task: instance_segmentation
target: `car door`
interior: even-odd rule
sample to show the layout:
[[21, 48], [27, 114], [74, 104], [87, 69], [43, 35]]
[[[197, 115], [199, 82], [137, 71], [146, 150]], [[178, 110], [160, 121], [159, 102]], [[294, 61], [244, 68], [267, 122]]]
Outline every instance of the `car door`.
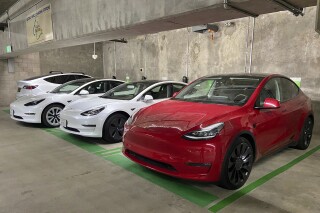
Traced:
[[306, 100], [302, 97], [304, 96], [299, 96], [300, 89], [299, 88], [295, 83], [290, 80], [286, 78], [281, 78], [281, 105], [285, 107], [286, 111], [284, 113], [285, 118], [286, 116], [287, 124], [287, 131], [288, 137], [289, 139], [294, 137], [298, 132], [298, 126], [299, 120], [303, 111], [303, 106]]
[[260, 93], [256, 101], [255, 106], [255, 114], [253, 117], [253, 125], [255, 128], [255, 136], [256, 140], [259, 145], [261, 154], [264, 155], [269, 153], [276, 149], [283, 144], [283, 141], [286, 140], [287, 134], [286, 118], [283, 115], [286, 109], [285, 106], [281, 105], [280, 108], [274, 109], [265, 109], [261, 108], [266, 98], [274, 98], [281, 102], [280, 83], [280, 78], [271, 78], [266, 84]]

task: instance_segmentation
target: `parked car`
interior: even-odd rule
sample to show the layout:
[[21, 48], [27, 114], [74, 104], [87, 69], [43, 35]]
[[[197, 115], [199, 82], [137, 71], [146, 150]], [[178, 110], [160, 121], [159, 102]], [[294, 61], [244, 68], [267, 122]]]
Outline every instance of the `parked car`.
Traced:
[[28, 95], [36, 95], [43, 94], [52, 90], [64, 83], [74, 80], [87, 78], [91, 78], [91, 76], [86, 75], [82, 73], [68, 73], [56, 72], [52, 71], [47, 75], [37, 76], [23, 80], [20, 81], [19, 80], [17, 84], [18, 88], [16, 96], [17, 99]]
[[144, 108], [129, 118], [125, 126], [123, 141], [123, 151], [124, 155], [141, 165], [164, 174], [180, 178], [199, 181], [218, 182], [220, 186], [229, 189], [237, 189], [244, 185], [249, 176], [254, 162], [262, 157], [288, 146], [292, 146], [298, 149], [307, 149], [311, 141], [314, 118], [310, 100], [299, 88], [295, 83], [285, 76], [277, 75], [251, 75], [225, 75], [204, 77], [190, 84], [172, 99]]
[[80, 100], [69, 105], [61, 112], [61, 123], [60, 127], [63, 131], [74, 134], [90, 137], [103, 138], [105, 141], [113, 143], [122, 141], [123, 128], [124, 124], [131, 114], [142, 108], [168, 99], [176, 92], [182, 89], [187, 84], [173, 81], [163, 81], [147, 80], [145, 81], [141, 81], [123, 84], [109, 91], [102, 96], [84, 100]]
[[17, 100], [10, 105], [10, 110], [11, 118], [15, 120], [24, 122], [29, 123], [42, 123], [48, 127], [58, 127], [60, 124], [60, 111], [68, 104], [76, 100], [82, 99], [90, 97], [96, 97], [103, 94], [109, 90], [124, 83], [123, 81], [108, 79], [104, 79], [98, 80], [91, 78], [85, 78], [83, 79], [75, 80], [64, 84], [58, 87], [52, 91], [48, 93], [40, 95], [23, 97]]

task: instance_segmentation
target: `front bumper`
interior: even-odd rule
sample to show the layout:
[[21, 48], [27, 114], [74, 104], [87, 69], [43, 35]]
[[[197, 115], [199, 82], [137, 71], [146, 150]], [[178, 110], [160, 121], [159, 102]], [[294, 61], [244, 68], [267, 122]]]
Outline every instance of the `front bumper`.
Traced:
[[10, 117], [14, 120], [29, 123], [41, 123], [41, 114], [43, 109], [41, 108], [40, 110], [38, 106], [32, 106], [28, 107], [21, 105], [22, 106], [15, 104], [11, 104], [10, 107]]
[[212, 182], [219, 181], [221, 168], [223, 158], [221, 148], [222, 138], [219, 136], [211, 140], [205, 141], [189, 141], [182, 138], [180, 134], [175, 133], [171, 134], [170, 131], [163, 130], [155, 132], [137, 127], [133, 127], [124, 135], [123, 146], [123, 154], [135, 162], [139, 164], [155, 171], [179, 178], [199, 181]]
[[88, 137], [101, 138], [102, 136], [103, 123], [99, 118], [99, 116], [83, 116], [79, 114], [83, 111], [71, 110], [63, 110], [60, 114], [60, 129], [68, 133]]

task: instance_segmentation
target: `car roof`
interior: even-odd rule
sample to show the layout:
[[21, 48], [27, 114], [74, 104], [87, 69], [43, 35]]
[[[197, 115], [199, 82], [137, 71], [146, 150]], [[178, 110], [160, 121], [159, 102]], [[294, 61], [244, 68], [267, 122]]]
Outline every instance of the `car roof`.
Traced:
[[83, 73], [69, 72], [71, 73], [51, 73], [43, 75], [36, 76], [22, 80], [25, 81], [29, 81], [38, 79], [48, 77], [50, 77], [48, 76], [53, 77], [63, 75], [71, 75], [69, 74], [76, 75], [80, 75], [92, 77]]
[[238, 73], [234, 74], [225, 74], [213, 75], [209, 75], [202, 78], [206, 78], [223, 77], [248, 77], [265, 78], [274, 74], [260, 73]]

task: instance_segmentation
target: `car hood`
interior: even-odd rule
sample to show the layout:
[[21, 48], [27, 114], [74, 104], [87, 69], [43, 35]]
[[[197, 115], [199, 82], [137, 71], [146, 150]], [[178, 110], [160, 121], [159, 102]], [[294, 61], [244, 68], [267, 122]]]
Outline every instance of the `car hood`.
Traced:
[[147, 108], [143, 110], [136, 120], [134, 125], [142, 128], [153, 129], [161, 129], [166, 128], [169, 132], [170, 130], [183, 132], [189, 130], [194, 127], [201, 125], [206, 126], [213, 124], [212, 122], [219, 122], [223, 121], [223, 117], [242, 108], [238, 106], [231, 106], [214, 104], [200, 103], [189, 102], [173, 100], [169, 100], [154, 105]]
[[86, 98], [75, 101], [67, 106], [65, 109], [66, 110], [79, 110], [81, 111], [88, 110], [99, 107], [104, 106], [111, 104], [118, 103], [125, 103], [129, 102], [126, 100], [122, 100], [108, 99], [97, 97], [93, 97], [91, 98]]

